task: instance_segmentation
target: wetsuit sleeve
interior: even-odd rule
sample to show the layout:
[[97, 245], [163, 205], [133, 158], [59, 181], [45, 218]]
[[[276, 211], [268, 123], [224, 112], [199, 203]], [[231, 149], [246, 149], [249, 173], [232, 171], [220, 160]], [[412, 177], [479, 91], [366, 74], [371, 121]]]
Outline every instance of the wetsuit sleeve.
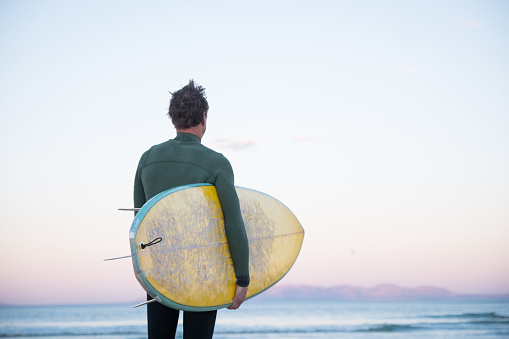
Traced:
[[221, 156], [218, 160], [215, 167], [215, 174], [211, 183], [215, 185], [222, 208], [224, 217], [226, 234], [237, 280], [237, 285], [244, 287], [249, 286], [249, 250], [248, 241], [240, 209], [239, 200], [234, 185], [234, 179], [232, 167], [229, 162], [225, 157]]
[[141, 171], [146, 157], [146, 153], [144, 154], [143, 154], [138, 165], [138, 166], [135, 177], [134, 188], [134, 207], [136, 208], [140, 208], [145, 204], [146, 200], [145, 192], [141, 178]]

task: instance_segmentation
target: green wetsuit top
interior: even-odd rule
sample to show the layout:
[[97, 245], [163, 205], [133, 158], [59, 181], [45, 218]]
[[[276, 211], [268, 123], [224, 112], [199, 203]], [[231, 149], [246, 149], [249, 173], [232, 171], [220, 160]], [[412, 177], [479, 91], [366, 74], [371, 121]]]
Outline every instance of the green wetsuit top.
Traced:
[[166, 190], [183, 185], [201, 183], [208, 183], [215, 186], [223, 211], [226, 234], [237, 280], [237, 284], [244, 287], [249, 285], [249, 250], [247, 237], [240, 209], [239, 201], [234, 185], [234, 177], [232, 168], [226, 157], [202, 145], [200, 139], [193, 134], [178, 132], [176, 138], [152, 147], [143, 154], [139, 162], [135, 178], [134, 191], [134, 208], [139, 208], [152, 197]]

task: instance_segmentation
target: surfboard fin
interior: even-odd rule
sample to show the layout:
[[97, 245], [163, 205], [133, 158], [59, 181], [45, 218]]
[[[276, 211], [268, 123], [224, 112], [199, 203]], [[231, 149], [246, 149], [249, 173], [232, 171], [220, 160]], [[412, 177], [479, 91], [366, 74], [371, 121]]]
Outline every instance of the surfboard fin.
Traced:
[[136, 212], [140, 210], [140, 208], [118, 208], [119, 211], [134, 211]]
[[109, 261], [114, 260], [127, 258], [131, 258], [132, 256], [133, 255], [129, 255], [127, 256], [118, 257], [114, 258], [105, 259], [102, 261]]
[[146, 305], [150, 303], [156, 302], [158, 300], [154, 299], [151, 299], [151, 300], [138, 304], [132, 307], [135, 308], [136, 308], [140, 306]]

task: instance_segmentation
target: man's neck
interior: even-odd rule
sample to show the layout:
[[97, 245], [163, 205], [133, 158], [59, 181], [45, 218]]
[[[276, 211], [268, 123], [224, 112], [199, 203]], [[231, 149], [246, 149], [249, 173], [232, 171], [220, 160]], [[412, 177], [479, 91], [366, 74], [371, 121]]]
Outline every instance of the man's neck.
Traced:
[[185, 129], [177, 129], [177, 132], [186, 133], [192, 134], [195, 135], [201, 140], [203, 136], [203, 133], [201, 128], [199, 128], [199, 126], [200, 125]]

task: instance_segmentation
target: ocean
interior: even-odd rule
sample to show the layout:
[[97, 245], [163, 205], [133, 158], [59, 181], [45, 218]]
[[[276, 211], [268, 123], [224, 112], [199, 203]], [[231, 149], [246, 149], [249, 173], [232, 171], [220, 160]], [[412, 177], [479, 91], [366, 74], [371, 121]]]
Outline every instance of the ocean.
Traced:
[[[279, 338], [417, 338], [509, 338], [509, 301], [442, 302], [328, 302], [274, 301], [259, 301], [255, 300], [246, 302], [238, 311], [219, 310], [217, 319], [214, 338]], [[21, 339], [35, 337], [77, 339], [85, 338], [104, 339], [133, 339], [146, 338], [146, 328], [145, 307], [132, 309], [130, 304], [110, 305], [44, 306], [0, 306], [0, 337]], [[182, 327], [180, 323], [177, 334], [177, 338], [182, 338]]]

